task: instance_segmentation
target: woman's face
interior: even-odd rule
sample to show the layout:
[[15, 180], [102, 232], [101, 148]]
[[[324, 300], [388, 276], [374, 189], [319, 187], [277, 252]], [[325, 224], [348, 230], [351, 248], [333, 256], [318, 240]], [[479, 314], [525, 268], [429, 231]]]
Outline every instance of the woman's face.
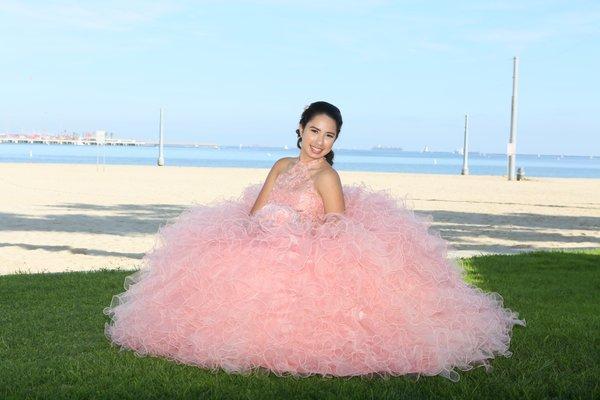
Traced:
[[301, 144], [301, 152], [311, 158], [319, 158], [324, 156], [330, 152], [337, 135], [337, 128], [335, 120], [324, 114], [314, 116], [310, 121], [309, 120], [304, 128], [300, 125], [298, 129], [300, 130], [302, 139]]

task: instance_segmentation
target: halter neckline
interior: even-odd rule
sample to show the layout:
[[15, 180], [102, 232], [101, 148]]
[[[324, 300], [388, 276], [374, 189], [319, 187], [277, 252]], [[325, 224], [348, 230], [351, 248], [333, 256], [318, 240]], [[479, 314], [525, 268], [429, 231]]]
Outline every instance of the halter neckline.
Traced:
[[322, 157], [308, 161], [302, 161], [298, 155], [297, 160], [297, 164], [308, 167], [314, 165], [318, 164], [325, 160], [325, 159], [326, 158]]

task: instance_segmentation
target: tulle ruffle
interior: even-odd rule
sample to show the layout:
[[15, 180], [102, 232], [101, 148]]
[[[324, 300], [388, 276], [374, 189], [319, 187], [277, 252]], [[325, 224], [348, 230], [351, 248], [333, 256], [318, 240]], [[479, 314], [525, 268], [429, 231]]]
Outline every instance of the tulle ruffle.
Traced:
[[440, 375], [456, 382], [460, 377], [455, 369], [468, 370], [479, 365], [491, 370], [490, 359], [497, 356], [511, 357], [509, 349], [512, 327], [517, 324], [526, 326], [517, 313], [503, 307], [503, 298], [497, 293], [487, 293], [465, 283], [461, 268], [446, 258], [447, 243], [429, 229], [429, 221], [416, 215], [383, 191], [374, 191], [362, 185], [344, 187], [346, 213], [326, 213], [318, 221], [284, 204], [270, 203], [250, 217], [248, 213], [260, 187], [255, 185], [247, 188], [239, 199], [194, 206], [160, 228], [154, 248], [144, 256], [142, 269], [127, 277], [124, 292], [113, 297], [111, 305], [103, 310], [112, 319], [105, 327], [106, 336], [115, 343], [143, 355], [157, 355], [188, 364], [246, 374], [255, 368], [265, 368], [277, 374], [340, 376], [372, 375]]

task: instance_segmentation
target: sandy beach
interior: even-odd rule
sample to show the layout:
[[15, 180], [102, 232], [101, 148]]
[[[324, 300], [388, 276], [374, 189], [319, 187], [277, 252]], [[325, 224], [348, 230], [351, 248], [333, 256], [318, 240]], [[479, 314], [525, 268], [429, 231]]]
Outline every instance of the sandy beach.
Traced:
[[[1, 164], [0, 191], [0, 275], [18, 272], [52, 272], [101, 269], [137, 269], [144, 254], [154, 246], [157, 228], [190, 206], [211, 203], [239, 196], [246, 185], [254, 183], [262, 183], [268, 170], [264, 169], [133, 166], [45, 164]], [[339, 171], [344, 185], [363, 183], [375, 189], [385, 189], [418, 213], [432, 215], [433, 226], [451, 245], [450, 257], [458, 257], [491, 253], [512, 253], [526, 250], [591, 248], [600, 247], [600, 181], [591, 179], [531, 178], [525, 181], [509, 182], [505, 177], [489, 176], [460, 176]]]

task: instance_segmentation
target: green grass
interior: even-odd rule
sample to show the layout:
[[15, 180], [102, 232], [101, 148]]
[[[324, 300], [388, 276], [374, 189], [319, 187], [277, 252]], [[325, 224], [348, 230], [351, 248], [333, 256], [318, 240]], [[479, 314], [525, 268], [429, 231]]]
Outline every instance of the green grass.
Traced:
[[248, 376], [209, 371], [153, 357], [141, 358], [112, 346], [104, 336], [103, 327], [108, 318], [102, 314], [102, 308], [109, 305], [112, 295], [122, 291], [123, 279], [131, 271], [105, 271], [85, 273], [21, 274], [0, 277], [0, 398], [133, 398], [286, 398], [333, 399], [344, 398], [367, 399], [371, 398], [552, 399], [599, 398], [600, 330], [600, 250], [584, 252], [546, 252], [507, 256], [483, 256], [462, 260], [470, 281], [487, 291], [497, 291], [505, 298], [505, 306], [519, 312], [519, 317], [527, 319], [527, 327], [514, 327], [511, 349], [514, 354], [511, 358], [500, 357], [492, 361], [494, 371], [487, 375], [482, 367], [460, 373], [461, 379], [456, 384], [442, 377], [422, 377], [416, 381], [403, 377], [387, 378], [324, 378], [317, 376], [307, 378], [279, 377], [260, 370]]

